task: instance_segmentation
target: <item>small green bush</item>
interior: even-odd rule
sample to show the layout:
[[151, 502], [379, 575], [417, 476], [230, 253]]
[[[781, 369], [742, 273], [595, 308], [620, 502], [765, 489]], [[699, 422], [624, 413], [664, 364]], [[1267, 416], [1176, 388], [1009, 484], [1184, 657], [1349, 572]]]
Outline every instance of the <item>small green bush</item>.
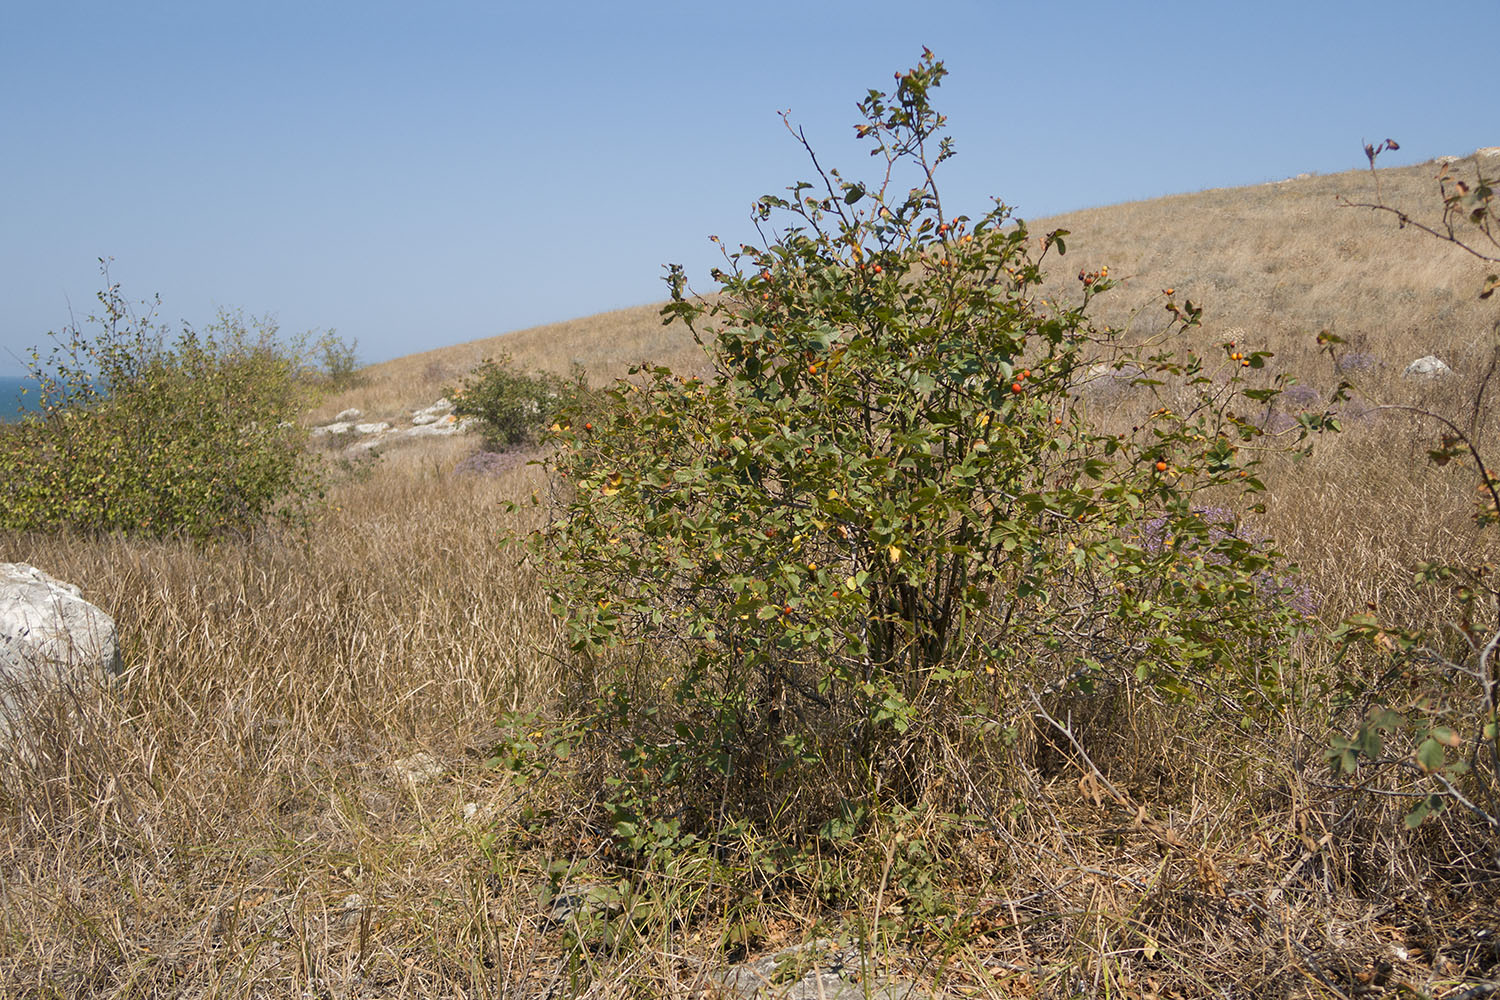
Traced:
[[487, 359], [474, 369], [459, 388], [445, 390], [459, 416], [478, 418], [486, 441], [490, 447], [504, 447], [533, 441], [566, 409], [588, 408], [593, 397], [582, 367], [575, 364], [568, 378], [544, 372], [525, 372], [514, 367], [510, 358], [503, 355], [497, 359]]
[[316, 366], [316, 376], [330, 391], [335, 392], [361, 385], [365, 381], [360, 373], [357, 350], [358, 340], [347, 340], [337, 335], [335, 331], [328, 330], [312, 343], [309, 353]]
[[200, 332], [186, 327], [170, 342], [154, 321], [154, 309], [136, 317], [114, 283], [98, 295], [103, 315], [90, 318], [93, 334], [74, 326], [58, 336], [48, 356], [32, 350], [32, 374], [40, 386], [38, 411], [0, 437], [0, 528], [201, 537], [251, 529], [272, 514], [291, 518], [317, 493], [319, 485], [296, 420], [309, 392], [304, 355], [297, 345], [282, 344], [269, 321], [247, 324], [240, 314], [222, 313], [216, 323]]

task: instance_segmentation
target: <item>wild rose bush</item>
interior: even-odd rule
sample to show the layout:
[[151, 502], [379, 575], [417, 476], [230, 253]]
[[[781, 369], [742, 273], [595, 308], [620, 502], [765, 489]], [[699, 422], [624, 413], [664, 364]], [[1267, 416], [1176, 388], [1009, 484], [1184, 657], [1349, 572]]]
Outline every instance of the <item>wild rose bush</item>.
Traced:
[[[1086, 317], [1089, 302], [1114, 284], [1106, 269], [1081, 272], [1075, 302], [1045, 301], [1038, 292], [1047, 255], [1065, 253], [1065, 230], [1034, 236], [1001, 202], [974, 218], [946, 206], [935, 179], [954, 148], [930, 99], [946, 70], [927, 52], [889, 94], [869, 90], [856, 129], [881, 169], [871, 181], [854, 181], [813, 161], [815, 179], [758, 200], [752, 216], [761, 243], [725, 247], [716, 296], [694, 297], [680, 268], [671, 268], [669, 319], [687, 324], [707, 352], [714, 372], [702, 380], [648, 367], [611, 389], [602, 415], [561, 418], [551, 523], [535, 540], [569, 638], [579, 691], [595, 698], [591, 730], [624, 758], [611, 780], [619, 830], [628, 840], [773, 818], [784, 828], [829, 817], [843, 800], [920, 799], [949, 773], [944, 757], [961, 742], [972, 760], [1013, 740], [1036, 692], [1124, 677], [1163, 698], [1194, 699], [1230, 691], [1243, 713], [1279, 703], [1286, 652], [1301, 618], [1263, 595], [1262, 579], [1280, 564], [1272, 548], [1216, 526], [1197, 497], [1260, 491], [1248, 442], [1262, 432], [1232, 415], [1246, 373], [1262, 368], [1265, 355], [1224, 347], [1220, 357], [1137, 355]], [[1176, 385], [1190, 405], [1158, 409], [1131, 435], [1096, 430], [1077, 394], [1102, 357]], [[1199, 307], [1163, 294], [1169, 324], [1195, 326]], [[1153, 548], [1138, 532], [1148, 522], [1187, 544]]]

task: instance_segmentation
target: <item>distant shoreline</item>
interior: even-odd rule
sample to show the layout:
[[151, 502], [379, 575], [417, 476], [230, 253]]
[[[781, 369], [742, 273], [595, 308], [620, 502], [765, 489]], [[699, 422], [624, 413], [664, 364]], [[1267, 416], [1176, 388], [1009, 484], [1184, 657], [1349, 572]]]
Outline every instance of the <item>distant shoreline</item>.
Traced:
[[[0, 375], [0, 423], [8, 423], [17, 422], [20, 418], [20, 409], [24, 401], [28, 408], [35, 407], [37, 400], [37, 382], [29, 376], [10, 376]], [[30, 389], [26, 395], [22, 395], [22, 389]]]

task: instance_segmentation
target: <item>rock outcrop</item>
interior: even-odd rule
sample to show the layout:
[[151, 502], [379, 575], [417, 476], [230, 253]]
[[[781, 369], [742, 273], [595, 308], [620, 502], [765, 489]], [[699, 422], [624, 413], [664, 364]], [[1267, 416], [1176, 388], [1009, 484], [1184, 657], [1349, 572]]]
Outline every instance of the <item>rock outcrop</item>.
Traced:
[[1403, 377], [1410, 378], [1436, 379], [1452, 375], [1453, 371], [1445, 362], [1433, 355], [1428, 355], [1413, 361], [1403, 370]]
[[431, 405], [413, 412], [411, 416], [411, 424], [419, 426], [432, 424], [443, 420], [453, 414], [454, 406], [447, 398], [441, 398]]
[[410, 413], [408, 422], [376, 421], [356, 422], [363, 414], [358, 409], [348, 409], [338, 414], [332, 422], [312, 428], [309, 433], [313, 439], [352, 436], [358, 440], [342, 442], [348, 453], [358, 454], [403, 440], [456, 435], [478, 428], [478, 421], [473, 418], [459, 418], [454, 412], [454, 404], [445, 398]]
[[825, 940], [785, 949], [772, 955], [731, 968], [721, 981], [726, 996], [752, 1000], [908, 1000], [924, 1000], [932, 995], [908, 981], [882, 974], [878, 964], [859, 948], [842, 946]]
[[83, 599], [80, 587], [55, 579], [32, 565], [0, 562], [0, 732], [6, 731], [28, 700], [56, 691], [78, 690], [120, 672], [120, 660], [115, 622], [107, 613]]

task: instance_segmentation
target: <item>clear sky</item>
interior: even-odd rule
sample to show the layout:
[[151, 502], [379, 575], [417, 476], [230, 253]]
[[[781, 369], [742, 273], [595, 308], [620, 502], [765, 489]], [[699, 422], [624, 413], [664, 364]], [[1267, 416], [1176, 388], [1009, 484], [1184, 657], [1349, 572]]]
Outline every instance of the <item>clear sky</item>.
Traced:
[[716, 254], [706, 237], [749, 240], [749, 203], [810, 173], [776, 113], [789, 108], [829, 164], [859, 178], [868, 161], [853, 140], [854, 102], [931, 47], [951, 72], [937, 96], [960, 154], [946, 169], [945, 202], [977, 215], [997, 194], [1028, 218], [1094, 205], [1363, 166], [1362, 142], [1395, 137], [1403, 148], [1381, 162], [1408, 163], [1500, 143], [1494, 69], [1477, 37], [1492, 37], [1497, 0], [1439, 13], [1412, 2], [1325, 0], [1161, 3], [766, 0], [759, 2], [420, 2], [4, 0], [0, 23], [0, 374], [21, 372], [25, 348], [93, 309], [101, 256], [132, 300], [161, 294], [163, 320], [206, 325], [221, 306], [275, 317], [286, 331], [337, 329], [368, 362], [665, 297], [662, 264], [681, 261], [702, 288]]

